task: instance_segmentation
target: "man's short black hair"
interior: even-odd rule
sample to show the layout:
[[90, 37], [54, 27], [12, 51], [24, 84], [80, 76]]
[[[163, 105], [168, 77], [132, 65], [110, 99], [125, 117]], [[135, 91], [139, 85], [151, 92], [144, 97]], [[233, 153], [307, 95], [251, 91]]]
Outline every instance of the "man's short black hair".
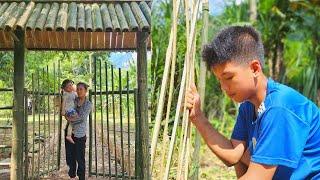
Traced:
[[221, 64], [228, 61], [234, 61], [242, 63], [250, 61], [254, 59], [258, 59], [263, 67], [264, 63], [264, 53], [263, 44], [260, 35], [253, 27], [249, 26], [231, 26], [224, 29], [219, 32], [212, 42], [208, 44], [203, 47], [202, 55], [203, 59], [207, 64], [208, 68], [210, 68], [218, 64]]
[[86, 89], [84, 90], [87, 90], [89, 86], [89, 85], [83, 82], [79, 82], [77, 85], [77, 87], [82, 86]]
[[65, 79], [62, 83], [61, 85], [61, 89], [63, 89], [68, 85], [66, 84], [72, 83], [70, 84], [74, 84], [74, 81], [73, 81], [69, 79]]

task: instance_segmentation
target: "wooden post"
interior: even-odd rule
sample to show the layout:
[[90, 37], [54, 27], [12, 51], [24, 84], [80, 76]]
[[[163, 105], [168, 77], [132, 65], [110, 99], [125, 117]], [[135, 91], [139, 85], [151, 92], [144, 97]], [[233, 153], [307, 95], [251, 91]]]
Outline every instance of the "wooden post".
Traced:
[[25, 128], [24, 123], [25, 119], [24, 118], [24, 86], [25, 72], [24, 74], [25, 68], [25, 32], [21, 30], [15, 30], [15, 34], [17, 38], [14, 42], [14, 97], [13, 106], [12, 139], [12, 144], [11, 165], [11, 169], [10, 174], [11, 180], [18, 180], [23, 179], [23, 155], [24, 129]]
[[147, 180], [151, 179], [150, 174], [149, 168], [150, 164], [149, 143], [149, 135], [148, 112], [148, 98], [147, 75], [147, 45], [146, 41], [148, 36], [149, 36], [147, 32], [143, 32], [139, 31], [137, 34], [137, 73], [138, 93], [137, 97], [138, 105], [138, 119], [137, 123], [138, 123], [140, 127], [137, 136], [136, 142], [137, 142], [136, 150], [139, 154], [136, 160], [137, 162], [137, 179]]

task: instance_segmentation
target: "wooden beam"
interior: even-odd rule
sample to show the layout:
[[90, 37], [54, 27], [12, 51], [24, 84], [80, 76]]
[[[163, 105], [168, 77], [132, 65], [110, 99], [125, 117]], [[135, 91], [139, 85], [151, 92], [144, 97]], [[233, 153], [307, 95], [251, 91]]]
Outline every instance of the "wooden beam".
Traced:
[[149, 141], [149, 135], [148, 112], [148, 99], [147, 76], [147, 43], [146, 41], [149, 35], [145, 32], [137, 32], [137, 72], [138, 92], [137, 96], [138, 106], [138, 118], [137, 122], [138, 126], [137, 136], [138, 140], [136, 142], [136, 150], [138, 153], [136, 159], [136, 171], [137, 179], [147, 180], [151, 179], [150, 174], [150, 164]]
[[23, 157], [24, 127], [25, 129], [24, 122], [24, 86], [25, 72], [24, 74], [25, 68], [25, 32], [21, 30], [15, 30], [15, 34], [19, 40], [14, 41], [14, 100], [12, 130], [12, 143], [11, 166], [11, 180], [18, 180], [23, 179], [23, 164]]

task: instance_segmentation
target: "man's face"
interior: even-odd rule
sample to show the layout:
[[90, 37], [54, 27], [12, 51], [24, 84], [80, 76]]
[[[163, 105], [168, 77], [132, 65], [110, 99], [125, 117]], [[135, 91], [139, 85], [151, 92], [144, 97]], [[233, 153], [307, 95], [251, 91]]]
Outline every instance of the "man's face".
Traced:
[[245, 64], [241, 64], [233, 61], [229, 61], [221, 64], [218, 64], [212, 67], [211, 70], [215, 75], [219, 81], [222, 90], [233, 100], [237, 102], [242, 102], [248, 99], [255, 94], [256, 90], [257, 79], [255, 75], [257, 73], [256, 69], [258, 65], [261, 68], [259, 61], [255, 60]]

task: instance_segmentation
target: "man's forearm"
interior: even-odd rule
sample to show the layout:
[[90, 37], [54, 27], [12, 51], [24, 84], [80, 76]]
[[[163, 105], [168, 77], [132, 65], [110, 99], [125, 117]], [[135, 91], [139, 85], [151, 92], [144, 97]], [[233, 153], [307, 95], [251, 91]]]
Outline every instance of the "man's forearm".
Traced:
[[237, 163], [240, 159], [243, 154], [243, 150], [235, 148], [233, 146], [229, 139], [225, 137], [212, 127], [212, 126], [204, 115], [200, 115], [202, 116], [196, 117], [194, 124], [198, 130], [213, 153], [217, 155], [217, 157], [223, 161], [227, 166], [231, 166]]

